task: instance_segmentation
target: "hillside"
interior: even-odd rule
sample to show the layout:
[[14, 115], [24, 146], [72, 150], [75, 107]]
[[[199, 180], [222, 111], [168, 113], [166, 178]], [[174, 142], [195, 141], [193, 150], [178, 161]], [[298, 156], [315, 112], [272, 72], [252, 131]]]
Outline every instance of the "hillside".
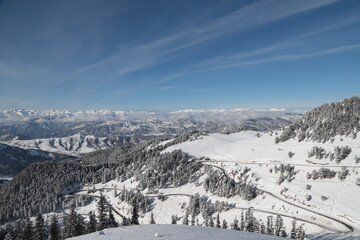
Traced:
[[281, 238], [272, 236], [253, 233], [226, 230], [222, 229], [198, 227], [179, 225], [165, 225], [167, 224], [160, 225], [143, 225], [122, 227], [120, 228], [106, 229], [103, 231], [104, 235], [98, 235], [98, 233], [94, 233], [78, 237], [70, 238], [74, 240], [94, 240], [98, 239], [115, 240], [125, 239], [128, 240], [151, 240], [156, 239], [155, 234], [160, 233], [160, 239], [169, 240], [217, 240], [221, 239], [232, 240], [236, 240], [240, 239], [245, 240], [270, 240], [283, 239]]
[[355, 139], [360, 128], [360, 97], [355, 96], [340, 102], [327, 103], [308, 112], [300, 119], [295, 123], [285, 128], [285, 130], [276, 141], [285, 141], [291, 138], [297, 138], [299, 142], [305, 139], [309, 139], [321, 142], [325, 142], [338, 135], [350, 136]]
[[113, 147], [131, 144], [135, 144], [147, 138], [143, 137], [143, 138], [134, 136], [130, 137], [96, 137], [92, 135], [87, 135], [77, 134], [71, 136], [59, 138], [48, 138], [38, 139], [20, 140], [16, 138], [8, 140], [2, 142], [9, 145], [24, 149], [33, 149], [56, 153], [77, 156], [77, 157], [83, 154]]
[[65, 159], [74, 158], [67, 155], [48, 152], [43, 151], [39, 150], [25, 150], [21, 148], [15, 147], [0, 143], [0, 175], [14, 175], [19, 172], [32, 163], [48, 161], [55, 161]]

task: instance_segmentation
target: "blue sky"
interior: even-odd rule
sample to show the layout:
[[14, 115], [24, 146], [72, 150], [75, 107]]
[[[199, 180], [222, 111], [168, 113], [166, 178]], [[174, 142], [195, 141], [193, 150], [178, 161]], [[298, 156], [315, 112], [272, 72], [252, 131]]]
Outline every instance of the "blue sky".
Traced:
[[360, 93], [360, 0], [279, 0], [205, 1], [165, 0], [160, 1], [114, 0], [90, 0], [34, 1], [2, 0], [0, 4], [0, 109], [22, 108], [43, 109], [67, 109], [71, 110], [94, 109], [175, 110], [186, 108], [265, 108], [271, 107], [292, 108], [314, 107], [328, 101], [337, 101]]

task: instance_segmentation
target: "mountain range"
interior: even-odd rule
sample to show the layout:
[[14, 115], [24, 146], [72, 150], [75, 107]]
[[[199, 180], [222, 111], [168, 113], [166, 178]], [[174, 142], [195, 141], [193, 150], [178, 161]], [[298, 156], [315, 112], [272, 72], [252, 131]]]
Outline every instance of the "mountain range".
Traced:
[[[360, 98], [355, 97], [336, 103], [325, 104], [308, 112], [302, 117], [283, 127], [262, 131], [247, 127], [231, 131], [212, 132], [199, 130], [171, 136], [151, 139], [109, 148], [84, 154], [77, 158], [64, 161], [48, 161], [32, 164], [19, 173], [7, 184], [0, 187], [0, 223], [9, 225], [19, 219], [24, 219], [41, 213], [47, 222], [53, 215], [62, 220], [64, 234], [69, 237], [80, 235], [70, 230], [71, 221], [67, 223], [68, 216], [79, 214], [82, 224], [90, 224], [91, 211], [96, 211], [98, 221], [102, 221], [99, 204], [106, 204], [108, 211], [118, 223], [126, 225], [134, 218], [134, 208], [138, 211], [138, 220], [140, 224], [146, 224], [153, 220], [158, 224], [181, 223], [185, 225], [215, 226], [248, 232], [255, 232], [278, 236], [292, 236], [299, 239], [334, 239], [358, 239], [360, 235], [360, 209], [356, 203], [360, 201], [360, 179], [359, 175], [360, 153], [358, 139]], [[80, 139], [86, 136], [76, 135]], [[95, 235], [89, 235], [90, 239]]]

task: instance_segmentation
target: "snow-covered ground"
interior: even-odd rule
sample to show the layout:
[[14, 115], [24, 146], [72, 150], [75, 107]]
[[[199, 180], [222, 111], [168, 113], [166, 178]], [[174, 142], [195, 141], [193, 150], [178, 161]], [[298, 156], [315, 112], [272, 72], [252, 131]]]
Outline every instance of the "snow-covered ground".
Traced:
[[[185, 214], [185, 209], [189, 203], [189, 197], [197, 193], [201, 196], [206, 195], [213, 203], [217, 200], [227, 202], [233, 206], [231, 209], [220, 213], [220, 221], [226, 220], [229, 226], [235, 218], [240, 219], [241, 212], [253, 207], [255, 217], [265, 223], [268, 215], [275, 216], [279, 214], [283, 217], [287, 233], [291, 228], [291, 223], [294, 218], [298, 219], [297, 226], [303, 226], [310, 239], [360, 239], [360, 187], [355, 184], [356, 179], [360, 177], [358, 173], [360, 165], [355, 162], [355, 156], [360, 156], [360, 145], [359, 140], [348, 137], [337, 137], [332, 141], [321, 143], [309, 141], [298, 142], [292, 139], [283, 143], [275, 144], [276, 134], [247, 131], [228, 135], [224, 134], [212, 134], [168, 147], [164, 152], [180, 149], [197, 158], [202, 158], [202, 164], [214, 165], [222, 169], [232, 178], [239, 182], [239, 176], [245, 167], [249, 168], [248, 179], [264, 192], [249, 202], [237, 196], [229, 198], [221, 197], [206, 192], [202, 184], [206, 175], [201, 176], [197, 182], [189, 183], [177, 188], [171, 187], [159, 189], [159, 193], [166, 195], [166, 200], [162, 201], [155, 197], [151, 209], [157, 224], [170, 224], [172, 215], [176, 215], [180, 225]], [[121, 201], [116, 194], [123, 188], [130, 189], [136, 187], [138, 182], [132, 178], [122, 182], [115, 179], [106, 183], [86, 186], [72, 197], [79, 195], [90, 195], [97, 196], [94, 201], [87, 205], [77, 207], [77, 211], [85, 216], [91, 211], [96, 210], [96, 203], [100, 194], [100, 190], [89, 194], [88, 189], [100, 189], [109, 204], [122, 215], [131, 216], [131, 205]], [[315, 146], [322, 147], [328, 152], [333, 152], [336, 146], [349, 146], [352, 150], [348, 157], [338, 164], [334, 160], [309, 157], [308, 152]], [[329, 179], [308, 179], [307, 174], [324, 166], [338, 172], [345, 166], [350, 172], [344, 181], [337, 177]], [[295, 166], [296, 177], [290, 182], [285, 181], [279, 185], [277, 182], [281, 172], [275, 172], [275, 166], [279, 167], [281, 163]], [[114, 231], [128, 231], [122, 228], [118, 230], [106, 230], [107, 237], [91, 235], [100, 239], [110, 239]], [[150, 212], [140, 215], [140, 224], [148, 224], [150, 220]], [[200, 225], [205, 224], [201, 214], [197, 216]], [[149, 196], [156, 196], [145, 189], [142, 193]], [[122, 219], [120, 215], [115, 214], [115, 218], [121, 223]], [[199, 228], [203, 231], [214, 231], [208, 228]], [[158, 144], [163, 145], [171, 141], [163, 141]], [[289, 155], [290, 151], [294, 154], [290, 159]], [[133, 239], [129, 236], [121, 239]], [[149, 236], [154, 237], [156, 231]], [[324, 201], [322, 196], [328, 197]], [[311, 195], [311, 200], [306, 199]], [[184, 239], [196, 239], [196, 237]], [[142, 237], [137, 239], [147, 239]], [[215, 213], [212, 217], [216, 217]]]
[[88, 153], [99, 150], [107, 149], [107, 148], [115, 146], [107, 137], [96, 137], [92, 135], [75, 134], [71, 136], [59, 138], [45, 138], [41, 139], [21, 140], [16, 139], [9, 141], [4, 141], [6, 144], [24, 149], [35, 149], [44, 151], [70, 155], [76, 156], [80, 156], [82, 154]]
[[173, 240], [217, 240], [221, 239], [225, 240], [236, 240], [240, 239], [245, 240], [269, 240], [284, 239], [282, 238], [260, 234], [221, 229], [204, 227], [198, 227], [181, 225], [161, 224], [157, 224], [153, 225], [143, 225], [122, 227], [109, 229], [105, 229], [101, 234], [98, 232], [72, 238], [74, 240], [95, 240], [99, 239], [106, 240], [152, 240], [156, 239]]
[[[351, 137], [337, 137], [332, 141], [321, 143], [310, 141], [298, 142], [295, 138], [275, 145], [276, 133], [261, 133], [249, 131], [232, 134], [211, 134], [195, 141], [189, 141], [169, 147], [165, 151], [170, 152], [178, 148], [197, 158], [207, 157], [211, 160], [205, 160], [203, 164], [210, 164], [219, 166], [224, 169], [236, 180], [240, 171], [246, 167], [251, 168], [252, 176], [251, 180], [261, 189], [272, 193], [284, 201], [264, 193], [261, 208], [265, 210], [276, 210], [296, 217], [308, 219], [342, 231], [346, 228], [340, 224], [315, 214], [320, 213], [350, 224], [358, 235], [360, 226], [360, 187], [355, 184], [356, 179], [360, 177], [359, 172], [360, 164], [355, 163], [355, 158], [360, 155], [360, 141]], [[352, 150], [348, 157], [338, 164], [328, 158], [318, 159], [308, 156], [308, 152], [315, 146], [322, 147], [328, 152], [334, 152], [334, 147], [349, 146]], [[326, 167], [337, 172], [345, 167], [349, 170], [349, 174], [345, 180], [341, 181], [337, 176], [331, 179], [307, 179], [307, 174], [322, 167]], [[273, 166], [282, 164], [291, 164], [298, 172], [292, 182], [285, 181], [280, 185], [276, 183], [279, 177], [279, 173], [275, 173]], [[248, 203], [252, 206], [257, 207], [256, 199]], [[289, 155], [290, 151], [294, 154], [290, 159]], [[305, 199], [311, 194], [311, 200]], [[322, 196], [328, 197], [323, 201]], [[306, 189], [309, 184], [311, 189]], [[306, 209], [313, 211], [308, 213]]]

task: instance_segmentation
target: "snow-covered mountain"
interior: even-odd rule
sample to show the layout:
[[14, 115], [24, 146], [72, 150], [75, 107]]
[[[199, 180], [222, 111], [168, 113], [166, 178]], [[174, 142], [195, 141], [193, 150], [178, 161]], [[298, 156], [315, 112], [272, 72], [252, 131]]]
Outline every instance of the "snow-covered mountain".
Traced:
[[37, 150], [26, 150], [19, 148], [0, 143], [0, 176], [9, 175], [14, 175], [19, 172], [27, 166], [33, 163], [38, 162], [49, 161], [53, 161], [70, 158], [74, 158], [66, 155], [48, 152]]
[[96, 110], [74, 112], [53, 110], [45, 111], [23, 110], [10, 110], [0, 111], [0, 136], [8, 134], [20, 135], [24, 138], [37, 139], [35, 138], [66, 137], [80, 133], [84, 135], [93, 135], [99, 137], [141, 135], [164, 136], [171, 136], [188, 132], [194, 130], [205, 130], [215, 132], [220, 132], [224, 130], [231, 131], [236, 131], [240, 128], [248, 125], [264, 130], [271, 128], [281, 127], [289, 124], [295, 119], [299, 118], [299, 114], [288, 111], [258, 110], [229, 110], [220, 109], [216, 110], [198, 110], [194, 112], [183, 111], [177, 112], [142, 112], [124, 111]]
[[96, 110], [80, 111], [76, 112], [56, 110], [47, 110], [41, 111], [24, 109], [4, 110], [0, 110], [0, 123], [2, 124], [35, 120], [39, 122], [53, 121], [54, 122], [79, 122], [102, 121], [129, 121], [138, 120], [161, 119], [192, 119], [198, 121], [218, 121], [231, 120], [231, 118], [243, 119], [263, 117], [279, 117], [288, 115], [294, 112], [283, 109], [278, 109], [273, 108], [269, 109], [259, 109], [255, 110], [247, 109], [188, 109], [170, 112], [157, 112], [135, 111]]
[[232, 240], [236, 240], [240, 239], [245, 240], [281, 240], [282, 238], [255, 233], [251, 233], [212, 228], [198, 227], [192, 226], [176, 225], [160, 224], [162, 225], [155, 224], [157, 225], [144, 225], [130, 226], [118, 228], [106, 229], [99, 234], [99, 232], [72, 238], [74, 240], [95, 240], [99, 239], [114, 240], [119, 240], [123, 239], [130, 240], [152, 240], [158, 238], [166, 240], [217, 240], [221, 239]]
[[24, 149], [35, 149], [50, 152], [62, 154], [75, 156], [79, 156], [83, 154], [95, 151], [106, 149], [111, 147], [124, 145], [129, 144], [135, 144], [146, 138], [132, 137], [96, 137], [92, 135], [87, 135], [78, 134], [67, 137], [57, 138], [32, 139], [26, 140], [20, 140], [16, 137], [3, 142], [13, 146]]
[[[172, 222], [201, 226], [217, 226], [249, 232], [257, 232], [280, 236], [294, 236], [299, 239], [304, 239], [305, 232], [309, 239], [359, 239], [360, 233], [360, 181], [359, 169], [360, 165], [360, 148], [358, 138], [358, 128], [354, 130], [347, 116], [357, 116], [346, 111], [338, 112], [336, 107], [326, 112], [337, 112], [339, 117], [343, 113], [345, 117], [327, 118], [322, 122], [328, 126], [336, 118], [337, 129], [346, 130], [341, 134], [337, 132], [331, 134], [325, 133], [330, 138], [319, 141], [310, 137], [302, 138], [299, 129], [308, 129], [300, 123], [319, 122], [323, 115], [309, 112], [312, 119], [307, 121], [303, 119], [283, 129], [264, 132], [249, 130], [239, 132], [211, 133], [197, 131], [166, 139], [159, 139], [132, 145], [125, 145], [87, 154], [76, 160], [56, 163], [52, 162], [33, 164], [16, 176], [6, 185], [0, 188], [0, 220], [2, 224], [16, 219], [30, 217], [39, 212], [55, 215], [60, 219], [71, 214], [70, 208], [75, 204], [74, 211], [82, 216], [88, 221], [89, 211], [95, 211], [101, 202], [111, 209], [115, 219], [120, 223], [128, 223], [133, 217], [134, 209], [138, 209], [138, 221], [142, 224], [148, 224], [152, 217], [157, 224], [168, 224]], [[315, 132], [324, 125], [312, 126], [310, 132]], [[279, 139], [290, 131], [295, 133], [286, 139]], [[355, 105], [360, 105], [360, 101], [355, 101]], [[71, 236], [77, 236], [70, 232], [66, 232]], [[72, 223], [65, 222], [65, 227]]]
[[297, 119], [300, 115], [280, 109], [260, 110], [255, 111], [239, 109], [218, 109], [214, 110], [187, 110], [175, 112], [165, 112], [161, 113], [101, 110], [96, 110], [75, 112], [52, 110], [45, 111], [23, 110], [12, 110], [0, 111], [0, 142], [26, 149], [35, 149], [77, 156], [81, 154], [116, 146], [133, 143], [154, 138], [163, 138], [186, 133], [195, 130], [214, 132], [236, 132], [243, 128], [263, 130], [273, 129], [285, 126]]

